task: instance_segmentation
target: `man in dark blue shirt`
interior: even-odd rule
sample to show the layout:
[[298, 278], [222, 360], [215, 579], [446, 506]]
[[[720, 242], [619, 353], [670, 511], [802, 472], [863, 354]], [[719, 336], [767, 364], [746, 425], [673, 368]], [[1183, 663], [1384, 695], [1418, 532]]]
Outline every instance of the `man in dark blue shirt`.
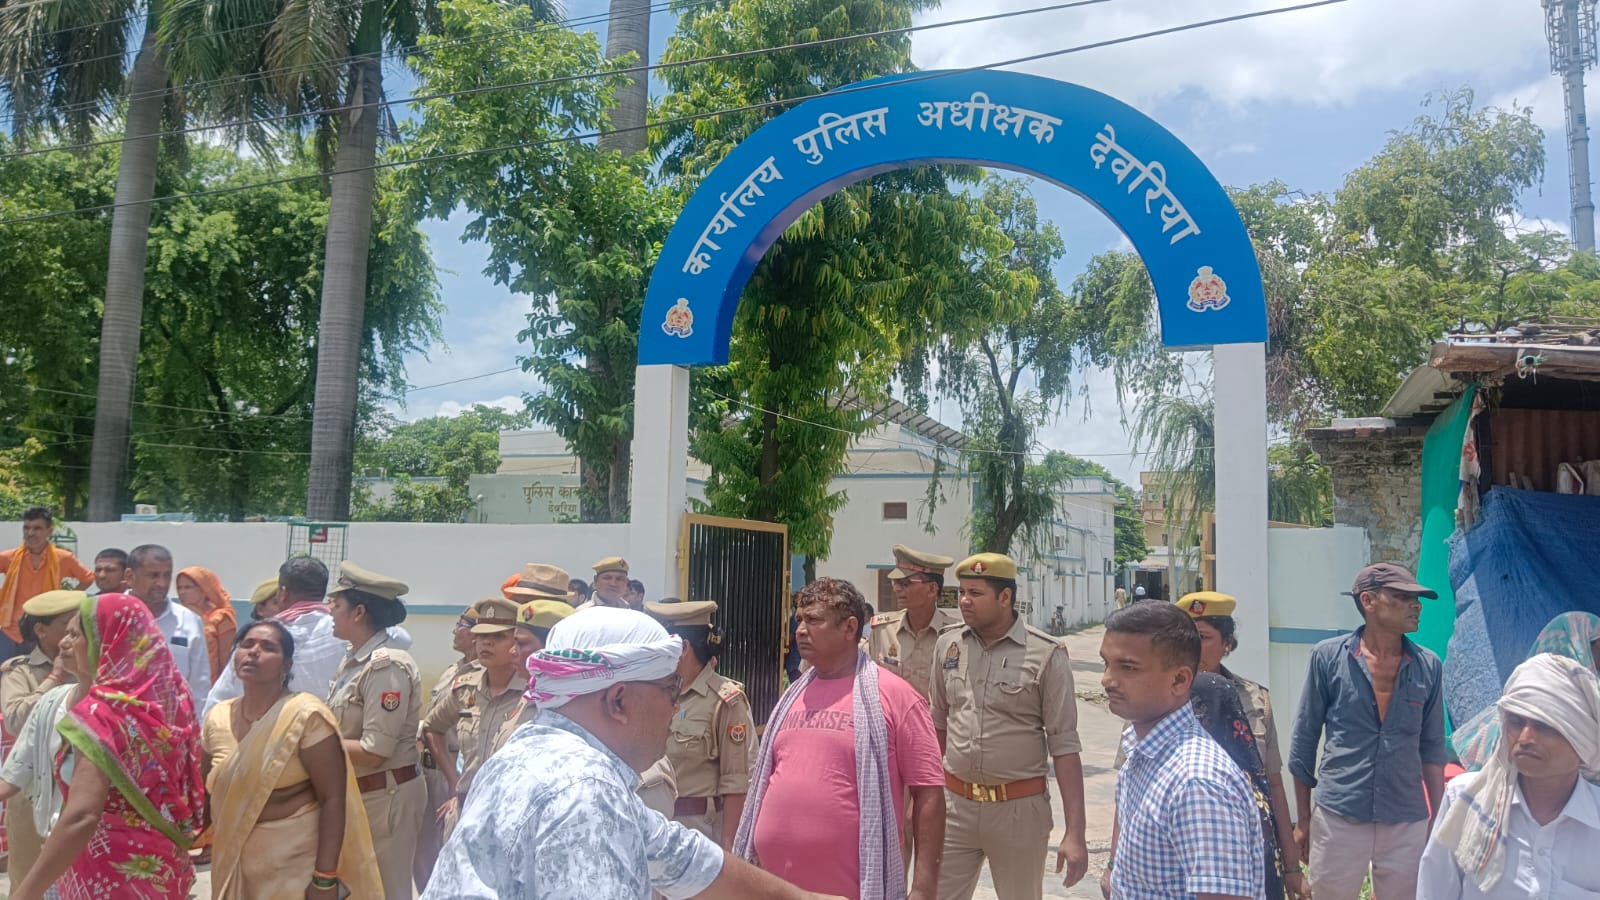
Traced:
[[[1303, 858], [1309, 853], [1311, 893], [1319, 900], [1356, 900], [1370, 867], [1375, 897], [1413, 900], [1420, 858], [1431, 828], [1431, 809], [1437, 809], [1443, 792], [1443, 767], [1446, 761], [1440, 659], [1404, 636], [1417, 630], [1422, 597], [1437, 599], [1436, 593], [1417, 583], [1412, 573], [1397, 565], [1382, 563], [1363, 568], [1350, 591], [1366, 623], [1352, 634], [1321, 641], [1313, 651], [1293, 733], [1289, 767], [1294, 779], [1299, 818], [1294, 830]], [[1320, 768], [1316, 764], [1319, 739], [1325, 738]]]

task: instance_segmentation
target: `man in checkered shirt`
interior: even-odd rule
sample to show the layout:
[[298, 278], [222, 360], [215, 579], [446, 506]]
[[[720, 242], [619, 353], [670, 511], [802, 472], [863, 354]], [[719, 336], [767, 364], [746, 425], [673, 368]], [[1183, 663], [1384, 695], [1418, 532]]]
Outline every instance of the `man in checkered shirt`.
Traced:
[[1101, 649], [1106, 671], [1102, 678], [1111, 711], [1129, 721], [1120, 745], [1128, 758], [1119, 775], [1116, 794], [1119, 832], [1111, 865], [1110, 896], [1119, 900], [1261, 900], [1264, 896], [1264, 837], [1253, 791], [1245, 775], [1202, 727], [1189, 707], [1189, 693], [1200, 659], [1200, 636], [1185, 612], [1167, 603], [1139, 603], [1117, 611], [1108, 618]]

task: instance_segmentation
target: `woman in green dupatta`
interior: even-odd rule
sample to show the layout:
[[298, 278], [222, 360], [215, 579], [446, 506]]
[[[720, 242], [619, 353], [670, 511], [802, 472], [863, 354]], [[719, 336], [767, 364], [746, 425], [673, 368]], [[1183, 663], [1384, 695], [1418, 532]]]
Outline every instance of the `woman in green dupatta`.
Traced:
[[119, 593], [85, 598], [79, 618], [84, 639], [73, 647], [79, 671], [94, 676], [85, 693], [58, 726], [65, 742], [56, 766], [65, 799], [63, 810], [33, 869], [11, 895], [12, 900], [39, 900], [53, 884], [62, 900], [178, 900], [187, 896], [196, 876], [186, 854], [203, 809], [199, 731], [190, 692], [151, 613], [139, 598]]

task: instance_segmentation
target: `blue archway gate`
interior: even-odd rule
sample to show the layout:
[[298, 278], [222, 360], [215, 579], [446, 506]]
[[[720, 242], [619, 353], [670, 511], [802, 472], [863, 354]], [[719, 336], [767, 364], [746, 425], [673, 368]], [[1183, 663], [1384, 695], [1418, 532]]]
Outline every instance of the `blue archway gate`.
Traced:
[[1260, 659], [1241, 650], [1240, 668], [1266, 677], [1264, 345], [1267, 317], [1260, 275], [1249, 236], [1224, 189], [1195, 154], [1167, 130], [1128, 104], [1081, 86], [1027, 74], [978, 71], [917, 73], [863, 82], [811, 99], [768, 123], [735, 148], [699, 185], [662, 248], [645, 299], [640, 335], [630, 553], [641, 563], [663, 565], [664, 584], [677, 581], [672, 555], [684, 503], [683, 460], [687, 452], [687, 366], [726, 363], [735, 312], [743, 289], [762, 256], [788, 225], [823, 197], [879, 173], [920, 165], [962, 163], [1014, 170], [1047, 179], [1085, 198], [1116, 222], [1142, 257], [1157, 293], [1163, 346], [1174, 349], [1214, 348], [1219, 436], [1227, 432], [1237, 458], [1226, 457], [1219, 437], [1218, 570], [1221, 585], [1258, 611]]

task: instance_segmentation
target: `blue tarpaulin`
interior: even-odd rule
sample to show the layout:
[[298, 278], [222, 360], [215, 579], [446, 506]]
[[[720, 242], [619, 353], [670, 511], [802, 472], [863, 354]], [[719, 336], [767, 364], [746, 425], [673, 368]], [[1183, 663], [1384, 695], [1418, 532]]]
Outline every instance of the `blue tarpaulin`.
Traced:
[[1513, 668], [1523, 661], [1542, 628], [1556, 615], [1574, 610], [1600, 614], [1600, 496], [1567, 495], [1494, 487], [1483, 498], [1481, 521], [1464, 533], [1458, 531], [1450, 540], [1450, 581], [1455, 590], [1456, 620], [1444, 667], [1445, 697], [1452, 721], [1463, 722], [1498, 699]]

